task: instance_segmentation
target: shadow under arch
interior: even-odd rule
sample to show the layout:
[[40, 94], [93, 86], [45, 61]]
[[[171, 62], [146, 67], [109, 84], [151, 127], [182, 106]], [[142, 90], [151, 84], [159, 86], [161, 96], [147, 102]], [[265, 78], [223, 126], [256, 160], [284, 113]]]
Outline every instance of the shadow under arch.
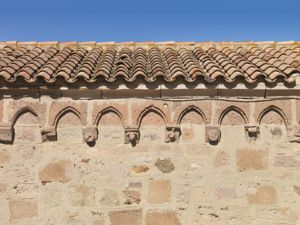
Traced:
[[232, 111], [238, 114], [239, 115], [240, 115], [244, 122], [244, 124], [248, 124], [249, 122], [249, 121], [246, 114], [245, 114], [243, 110], [236, 106], [230, 106], [228, 107], [222, 111], [218, 120], [218, 125], [222, 125], [222, 123], [227, 114]]

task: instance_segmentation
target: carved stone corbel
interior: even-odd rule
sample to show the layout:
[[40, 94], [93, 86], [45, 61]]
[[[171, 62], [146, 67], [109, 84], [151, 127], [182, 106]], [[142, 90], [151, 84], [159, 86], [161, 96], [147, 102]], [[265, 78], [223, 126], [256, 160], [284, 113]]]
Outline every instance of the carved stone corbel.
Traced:
[[179, 141], [180, 136], [181, 134], [180, 127], [174, 126], [170, 126], [166, 127], [165, 143], [166, 142], [167, 143], [173, 142], [178, 143]]
[[0, 126], [0, 142], [7, 143], [11, 143], [13, 140], [13, 129], [11, 125], [7, 124], [3, 124], [1, 125]]
[[57, 140], [57, 133], [55, 127], [45, 127], [47, 128], [43, 128], [41, 131], [42, 141], [44, 142], [49, 141], [53, 141]]
[[138, 128], [125, 128], [125, 144], [127, 144], [131, 143], [133, 147], [134, 146], [139, 143], [140, 137], [140, 133]]
[[206, 142], [207, 142], [213, 145], [217, 145], [219, 143], [221, 136], [221, 131], [219, 126], [206, 126]]
[[85, 127], [83, 130], [83, 136], [84, 140], [88, 145], [92, 145], [95, 144], [95, 143], [98, 138], [98, 130], [96, 126], [91, 126], [93, 127]]
[[300, 125], [289, 125], [288, 128], [288, 141], [292, 143], [300, 143]]
[[260, 134], [260, 129], [258, 125], [254, 124], [246, 124], [245, 127], [245, 131], [246, 139], [250, 142], [254, 141], [259, 138]]

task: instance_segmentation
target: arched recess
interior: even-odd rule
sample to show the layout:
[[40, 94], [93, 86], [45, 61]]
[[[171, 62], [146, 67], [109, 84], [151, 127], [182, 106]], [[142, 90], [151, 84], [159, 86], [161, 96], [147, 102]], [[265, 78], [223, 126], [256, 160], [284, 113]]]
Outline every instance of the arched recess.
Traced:
[[156, 114], [162, 118], [164, 122], [165, 126], [168, 122], [168, 121], [163, 111], [162, 111], [158, 108], [154, 106], [150, 106], [146, 108], [139, 114], [137, 122], [139, 128], [141, 124], [141, 123], [145, 116], [146, 116], [150, 113], [152, 113]]
[[224, 145], [237, 145], [246, 141], [245, 134], [245, 129], [244, 125], [249, 123], [247, 116], [243, 110], [238, 107], [234, 106], [230, 106], [225, 109], [224, 109], [220, 115], [218, 121], [219, 126], [220, 124], [221, 134], [221, 143]]
[[273, 105], [272, 105], [262, 110], [257, 119], [260, 125], [260, 129], [261, 139], [264, 142], [269, 142], [280, 141], [286, 137], [287, 135], [287, 129], [288, 121], [286, 116], [284, 112], [279, 108]]
[[40, 126], [41, 126], [39, 118], [37, 113], [30, 107], [23, 107], [15, 113], [16, 114], [12, 117], [13, 137], [13, 141], [17, 143], [40, 143], [41, 141]]
[[52, 122], [57, 131], [57, 140], [58, 142], [69, 143], [82, 143], [83, 139], [82, 129], [83, 123], [83, 121], [79, 112], [75, 108], [71, 107], [67, 107], [63, 109], [56, 115], [56, 116], [53, 122]]
[[230, 106], [223, 111], [220, 116], [218, 122], [219, 125], [228, 126], [240, 126], [246, 124], [248, 124], [248, 119], [244, 111], [239, 108], [235, 106]]
[[102, 145], [104, 144], [113, 145], [117, 145], [124, 144], [124, 122], [122, 114], [117, 110], [115, 108], [109, 107], [100, 112], [97, 117], [94, 124], [98, 126], [98, 143]]
[[165, 129], [167, 121], [167, 120], [163, 112], [159, 109], [155, 107], [151, 106], [142, 111], [138, 119], [138, 125], [140, 129], [140, 142], [153, 142], [155, 141], [160, 142], [164, 142], [165, 138]]
[[262, 110], [262, 111], [259, 115], [257, 121], [258, 119], [259, 124], [272, 124], [283, 125], [287, 126], [288, 122], [287, 118], [284, 112], [279, 108], [273, 105], [272, 105]]
[[204, 114], [198, 107], [192, 106], [188, 107], [182, 111], [177, 120], [177, 124], [180, 124], [181, 132], [181, 137], [180, 141], [185, 142], [191, 142], [189, 141], [196, 142], [204, 142], [205, 140], [205, 129], [206, 119]]

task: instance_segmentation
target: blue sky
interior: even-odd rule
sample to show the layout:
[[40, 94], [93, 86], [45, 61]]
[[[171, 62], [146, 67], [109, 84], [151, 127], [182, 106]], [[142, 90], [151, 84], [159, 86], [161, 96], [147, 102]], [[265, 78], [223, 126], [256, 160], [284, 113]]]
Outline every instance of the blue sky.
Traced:
[[242, 0], [205, 0], [187, 0], [177, 1], [151, 0], [145, 1], [141, 0], [105, 1], [86, 0], [78, 1], [54, 0], [42, 1], [25, 0], [13, 1], [1, 0], [0, 23], [0, 41], [10, 40], [27, 41], [96, 41], [100, 42], [107, 41], [123, 42], [128, 41], [246, 41], [250, 40], [257, 41], [267, 41], [271, 40], [278, 41], [296, 40], [300, 41], [300, 0], [287, 0], [283, 1], [273, 0], [252, 0], [248, 1]]

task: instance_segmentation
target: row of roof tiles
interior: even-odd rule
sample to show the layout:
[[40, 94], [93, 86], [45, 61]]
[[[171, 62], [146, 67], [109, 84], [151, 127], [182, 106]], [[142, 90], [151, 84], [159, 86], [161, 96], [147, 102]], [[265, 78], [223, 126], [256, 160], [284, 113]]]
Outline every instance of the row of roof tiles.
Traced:
[[30, 84], [40, 79], [53, 84], [60, 76], [68, 83], [73, 83], [80, 79], [92, 83], [102, 78], [108, 82], [113, 82], [119, 78], [132, 83], [138, 77], [143, 77], [146, 82], [153, 82], [160, 78], [172, 83], [178, 77], [182, 77], [188, 82], [192, 82], [199, 78], [203, 79], [208, 82], [215, 82], [220, 76], [227, 82], [233, 82], [239, 77], [249, 83], [253, 83], [262, 77], [267, 83], [282, 80], [289, 83], [294, 81], [293, 74], [300, 74], [300, 42], [290, 42], [279, 43], [271, 42], [251, 42], [241, 43], [237, 42], [215, 43], [178, 43], [174, 42], [162, 43], [122, 43], [118, 44], [106, 43], [91, 43], [25, 42], [1, 42], [0, 47], [0, 76], [9, 82], [14, 82], [20, 77]]

